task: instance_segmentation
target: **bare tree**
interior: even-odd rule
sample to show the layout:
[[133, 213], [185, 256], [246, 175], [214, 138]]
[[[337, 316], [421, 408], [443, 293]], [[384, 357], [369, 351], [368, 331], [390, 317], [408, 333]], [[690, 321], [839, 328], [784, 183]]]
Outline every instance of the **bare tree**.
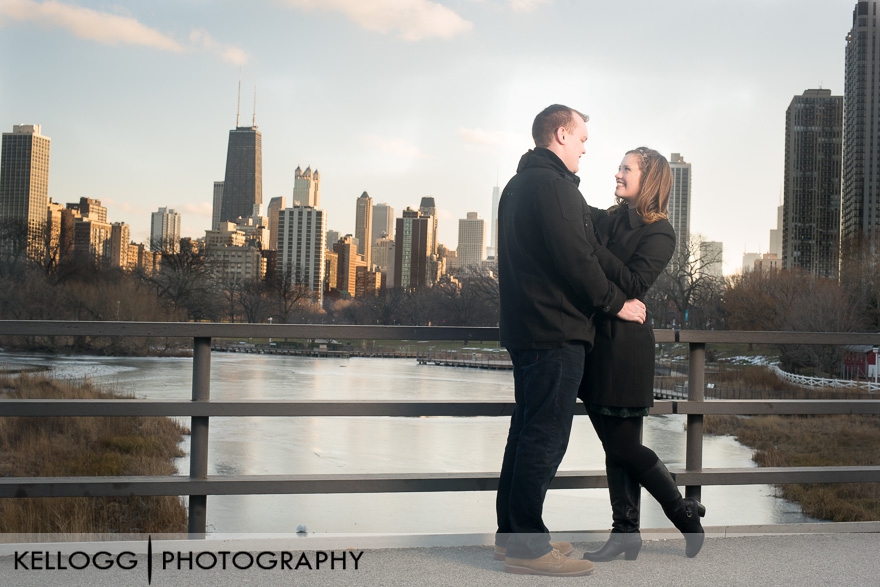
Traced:
[[266, 316], [267, 308], [266, 287], [263, 281], [257, 280], [247, 280], [242, 285], [239, 296], [239, 302], [243, 310], [245, 319], [249, 323], [254, 323], [263, 322]]
[[294, 323], [296, 317], [302, 317], [305, 313], [314, 312], [317, 299], [317, 293], [311, 290], [295, 271], [289, 270], [278, 274], [268, 283], [275, 307], [275, 315], [280, 323]]
[[156, 274], [148, 278], [155, 288], [159, 297], [169, 303], [175, 312], [194, 320], [208, 319], [216, 316], [216, 293], [211, 274], [206, 264], [204, 256], [188, 239], [183, 239], [179, 252], [163, 251], [160, 269]]
[[646, 296], [646, 303], [660, 323], [699, 329], [714, 326], [714, 322], [720, 317], [719, 308], [724, 281], [720, 274], [721, 259], [718, 253], [706, 253], [702, 247], [703, 239], [700, 235], [692, 235], [684, 249], [676, 251], [672, 259]]
[[853, 306], [861, 309], [864, 320], [863, 326], [867, 331], [880, 331], [880, 236], [873, 238], [862, 237], [845, 239], [841, 243], [840, 283], [849, 297], [849, 303]]
[[[858, 330], [863, 323], [860, 309], [850, 304], [847, 292], [836, 280], [820, 277], [798, 270], [763, 270], [757, 269], [730, 279], [724, 295], [724, 309], [729, 326], [736, 329], [817, 332], [846, 332]], [[794, 370], [806, 367], [824, 373], [835, 374], [846, 350], [836, 345], [780, 345], [780, 354], [785, 367]]]
[[25, 270], [28, 259], [27, 255], [28, 251], [29, 235], [27, 220], [15, 218], [7, 218], [0, 221], [0, 272], [4, 275], [19, 275]]

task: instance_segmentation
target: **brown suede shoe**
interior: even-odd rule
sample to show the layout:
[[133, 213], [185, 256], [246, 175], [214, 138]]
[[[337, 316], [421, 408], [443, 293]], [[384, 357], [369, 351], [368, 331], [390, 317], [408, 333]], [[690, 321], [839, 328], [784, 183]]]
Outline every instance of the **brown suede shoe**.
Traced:
[[571, 559], [564, 556], [554, 549], [545, 555], [535, 559], [517, 559], [506, 557], [504, 572], [515, 574], [557, 576], [579, 576], [588, 575], [593, 572], [594, 566], [592, 562], [585, 560]]
[[[558, 542], [554, 542], [550, 541], [551, 548], [552, 548], [560, 552], [563, 556], [567, 556], [572, 553], [574, 549], [571, 543], [562, 541]], [[500, 561], [504, 561], [506, 556], [506, 547], [495, 545], [494, 550], [494, 560]]]

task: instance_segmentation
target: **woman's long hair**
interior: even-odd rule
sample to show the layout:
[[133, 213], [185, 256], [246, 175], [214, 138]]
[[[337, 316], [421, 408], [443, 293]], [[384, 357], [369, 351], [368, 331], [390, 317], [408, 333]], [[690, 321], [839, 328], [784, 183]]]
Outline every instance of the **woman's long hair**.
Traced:
[[[636, 212], [649, 224], [668, 217], [668, 206], [673, 180], [671, 169], [667, 159], [657, 151], [646, 147], [641, 147], [628, 151], [625, 155], [634, 154], [639, 157], [639, 167], [642, 172], [639, 195], [636, 200]], [[627, 204], [624, 200], [618, 197], [617, 202], [621, 205]]]

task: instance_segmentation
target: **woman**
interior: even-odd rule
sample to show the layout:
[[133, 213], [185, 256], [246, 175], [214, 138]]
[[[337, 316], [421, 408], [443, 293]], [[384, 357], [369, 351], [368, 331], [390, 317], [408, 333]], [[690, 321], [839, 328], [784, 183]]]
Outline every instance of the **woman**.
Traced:
[[[694, 557], [702, 547], [704, 536], [699, 517], [705, 515], [705, 507], [693, 498], [683, 498], [668, 470], [653, 451], [641, 444], [643, 418], [653, 404], [654, 339], [651, 321], [639, 324], [604, 316], [597, 319], [594, 348], [588, 356], [579, 396], [583, 401], [606, 454], [606, 468], [613, 520], [611, 536], [599, 550], [585, 553], [583, 558], [593, 561], [609, 561], [623, 553], [628, 561], [636, 559], [642, 544], [639, 532], [640, 484], [660, 503], [666, 515], [685, 536], [687, 557]], [[596, 254], [607, 277], [621, 288], [628, 298], [642, 298], [669, 262], [675, 247], [675, 234], [667, 218], [667, 207], [672, 184], [672, 174], [667, 160], [656, 151], [643, 147], [627, 152], [616, 175], [617, 206], [606, 212], [598, 212], [594, 218], [599, 245]]]

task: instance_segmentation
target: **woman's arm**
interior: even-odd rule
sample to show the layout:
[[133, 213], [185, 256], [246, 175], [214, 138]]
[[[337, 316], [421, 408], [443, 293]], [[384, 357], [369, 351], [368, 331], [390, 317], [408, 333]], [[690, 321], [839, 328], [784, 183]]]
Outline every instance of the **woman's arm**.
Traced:
[[670, 226], [658, 227], [658, 231], [649, 231], [642, 239], [629, 261], [625, 264], [605, 247], [599, 247], [595, 250], [595, 254], [603, 271], [609, 280], [616, 284], [628, 299], [635, 298], [641, 298], [650, 288], [671, 259], [675, 246], [675, 236]]

